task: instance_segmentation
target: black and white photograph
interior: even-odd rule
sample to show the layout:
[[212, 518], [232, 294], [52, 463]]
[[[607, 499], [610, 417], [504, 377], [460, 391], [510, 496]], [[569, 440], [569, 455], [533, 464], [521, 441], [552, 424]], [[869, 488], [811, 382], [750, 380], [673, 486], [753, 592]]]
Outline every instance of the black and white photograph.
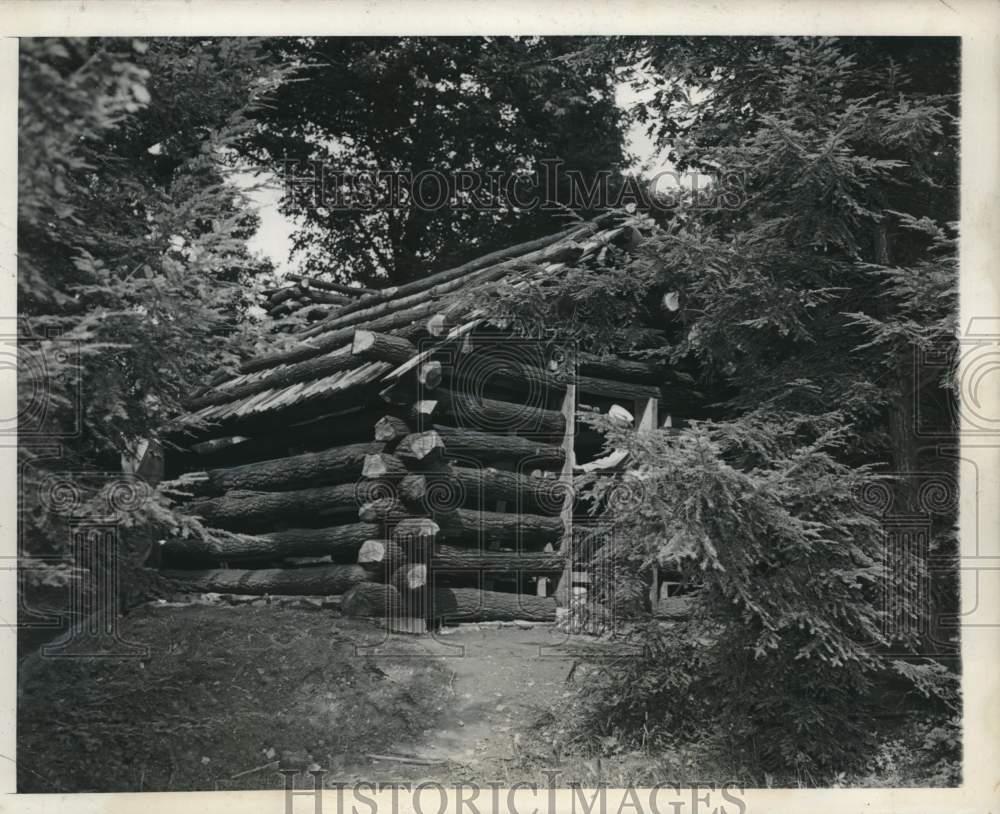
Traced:
[[[450, 811], [449, 791], [473, 811], [607, 811], [606, 789], [628, 789], [635, 811], [754, 813], [747, 789], [960, 789], [983, 750], [969, 750], [963, 638], [997, 642], [996, 630], [970, 616], [996, 599], [964, 588], [969, 553], [998, 558], [979, 530], [997, 480], [965, 447], [997, 445], [998, 317], [963, 294], [967, 41], [955, 34], [686, 33], [635, 25], [629, 33], [548, 33], [519, 20], [516, 33], [171, 35], [37, 35], [16, 37], [16, 295], [4, 318], [6, 366], [17, 389], [16, 417], [2, 423], [18, 483], [6, 532], [18, 589], [5, 630], [16, 662], [16, 791], [21, 794], [272, 790], [285, 796], [260, 810], [347, 811], [338, 794], [353, 792], [356, 811], [393, 810], [376, 793], [402, 787], [413, 811]], [[524, 809], [506, 801], [512, 786], [534, 791]]]

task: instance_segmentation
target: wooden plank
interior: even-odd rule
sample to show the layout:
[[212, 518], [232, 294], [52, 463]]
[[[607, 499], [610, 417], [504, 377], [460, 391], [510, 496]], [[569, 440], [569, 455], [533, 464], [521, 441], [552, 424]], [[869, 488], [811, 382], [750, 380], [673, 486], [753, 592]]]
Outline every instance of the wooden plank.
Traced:
[[[658, 400], [654, 398], [644, 398], [635, 400], [635, 428], [638, 433], [654, 431], [658, 425]], [[653, 562], [650, 590], [650, 599], [651, 607], [655, 610], [660, 600], [660, 577], [658, 564]]]
[[[560, 579], [559, 587], [565, 589], [565, 604], [569, 606], [569, 597], [572, 592], [572, 569], [573, 519], [574, 501], [572, 493], [573, 475], [575, 464], [575, 419], [577, 399], [576, 384], [570, 384], [566, 387], [560, 410], [564, 418], [565, 428], [562, 444], [564, 452], [564, 461], [559, 477], [561, 482], [568, 486], [561, 514], [563, 526], [563, 534], [560, 544], [560, 551], [566, 559], [565, 569]], [[537, 592], [541, 595], [541, 587]]]

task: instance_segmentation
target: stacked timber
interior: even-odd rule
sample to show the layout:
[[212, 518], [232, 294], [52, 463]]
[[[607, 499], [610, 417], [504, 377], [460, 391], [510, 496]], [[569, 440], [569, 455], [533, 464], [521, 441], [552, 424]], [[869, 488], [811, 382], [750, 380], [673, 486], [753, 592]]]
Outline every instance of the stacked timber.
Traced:
[[[559, 583], [569, 587], [572, 564], [567, 558], [574, 505], [572, 488], [577, 397], [604, 410], [614, 401], [655, 403], [667, 391], [676, 415], [691, 415], [692, 393], [662, 365], [610, 356], [550, 356], [544, 344], [521, 341], [477, 309], [477, 295], [500, 282], [513, 287], [541, 284], [570, 265], [605, 267], [608, 254], [628, 252], [637, 227], [598, 219], [393, 288], [369, 290], [289, 274], [283, 287], [267, 293], [271, 315], [295, 320], [300, 329], [267, 353], [244, 363], [237, 374], [218, 377], [189, 401], [190, 412], [167, 430], [167, 439], [185, 450], [170, 461], [173, 491], [207, 531], [166, 540], [163, 558], [173, 577], [210, 592], [339, 594], [344, 612], [360, 615], [417, 615], [429, 621], [555, 619]], [[601, 443], [584, 435], [583, 446]]]

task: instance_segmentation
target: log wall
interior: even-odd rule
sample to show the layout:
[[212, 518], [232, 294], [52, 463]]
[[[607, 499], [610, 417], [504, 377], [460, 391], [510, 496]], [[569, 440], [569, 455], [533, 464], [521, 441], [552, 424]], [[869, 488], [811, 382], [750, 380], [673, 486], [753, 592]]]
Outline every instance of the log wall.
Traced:
[[[341, 344], [325, 355], [284, 356], [284, 365], [233, 386], [232, 392], [251, 394], [277, 382], [307, 382], [306, 377], [377, 362], [396, 365], [358, 411], [338, 419], [332, 402], [332, 416], [307, 427], [253, 437], [228, 434], [192, 445], [185, 460], [212, 462], [203, 472], [184, 476], [191, 493], [186, 509], [210, 528], [206, 535], [175, 536], [165, 541], [164, 556], [172, 578], [205, 591], [343, 595], [342, 610], [360, 615], [416, 615], [429, 622], [524, 619], [554, 622], [558, 606], [568, 606], [576, 574], [572, 553], [577, 396], [615, 397], [636, 411], [642, 429], [656, 426], [657, 369], [639, 362], [616, 367], [613, 361], [583, 357], [588, 376], [566, 376], [507, 356], [495, 361], [497, 349], [482, 343], [470, 322], [459, 325], [431, 349], [410, 327], [401, 335], [389, 334], [400, 315], [369, 294], [367, 309], [356, 306], [323, 327]], [[449, 323], [440, 314], [427, 324], [431, 336], [443, 334]], [[310, 451], [292, 454], [298, 437], [309, 437]], [[218, 390], [194, 403], [209, 406], [221, 400]]]

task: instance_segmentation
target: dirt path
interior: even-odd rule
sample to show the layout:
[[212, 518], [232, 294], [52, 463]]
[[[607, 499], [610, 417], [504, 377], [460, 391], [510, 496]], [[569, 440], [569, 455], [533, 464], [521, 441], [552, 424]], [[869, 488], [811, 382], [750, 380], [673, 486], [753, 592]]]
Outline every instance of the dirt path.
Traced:
[[[474, 777], [503, 779], [507, 767], [520, 756], [534, 724], [547, 713], [555, 715], [573, 693], [566, 679], [574, 660], [560, 647], [566, 637], [547, 626], [522, 627], [462, 626], [423, 642], [429, 657], [439, 661], [452, 676], [439, 711], [441, 716], [417, 739], [400, 744], [393, 754], [435, 762], [414, 764], [391, 760], [375, 760], [351, 768], [368, 780], [459, 779], [467, 772]], [[405, 680], [406, 667], [393, 666], [386, 669], [393, 680]]]

